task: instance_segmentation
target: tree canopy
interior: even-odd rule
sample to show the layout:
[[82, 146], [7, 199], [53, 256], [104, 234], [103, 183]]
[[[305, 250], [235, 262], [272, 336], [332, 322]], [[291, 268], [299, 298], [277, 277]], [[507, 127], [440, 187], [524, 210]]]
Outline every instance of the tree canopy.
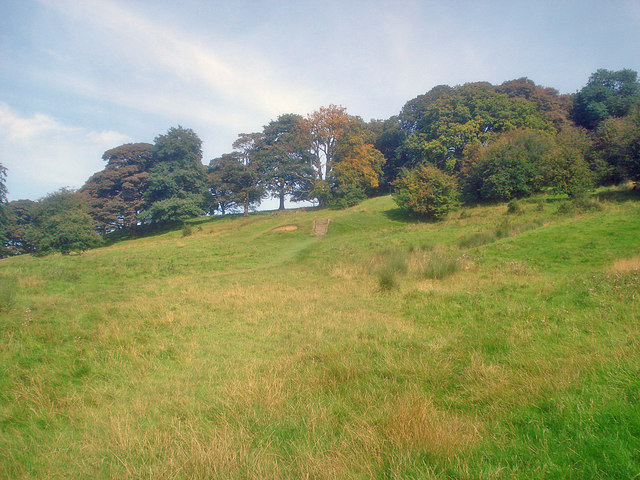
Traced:
[[106, 151], [102, 157], [107, 163], [104, 169], [90, 177], [80, 191], [87, 199], [91, 208], [91, 214], [96, 222], [99, 232], [103, 234], [120, 229], [134, 230], [140, 219], [139, 215], [144, 209], [149, 207], [145, 194], [149, 184], [150, 171], [153, 165], [153, 145], [144, 143], [122, 145]]
[[488, 144], [496, 134], [519, 128], [525, 128], [552, 131], [553, 126], [536, 107], [534, 103], [524, 99], [497, 92], [493, 86], [487, 83], [473, 83], [453, 88], [440, 86], [432, 91], [409, 102], [401, 112], [400, 121], [408, 135], [399, 149], [403, 166], [414, 166], [424, 162], [430, 163], [445, 171], [453, 172], [459, 169], [464, 150], [471, 143]]
[[181, 221], [187, 218], [205, 214], [209, 203], [206, 172], [202, 162], [201, 141], [194, 131], [180, 127], [170, 128], [167, 133], [156, 138], [152, 153], [153, 163], [148, 179], [148, 184], [144, 197], [149, 207], [141, 214], [141, 218], [150, 223], [167, 223]]
[[89, 213], [88, 205], [82, 196], [71, 190], [62, 189], [46, 196], [35, 204], [31, 210], [31, 225], [28, 235], [29, 242], [37, 247], [37, 252], [41, 254], [52, 252], [59, 252], [63, 254], [68, 254], [72, 252], [80, 252], [100, 245], [102, 241], [96, 230], [95, 225]]
[[305, 123], [303, 117], [293, 114], [285, 114], [272, 121], [263, 128], [260, 156], [260, 171], [264, 178], [266, 188], [279, 199], [279, 209], [284, 209], [285, 196], [289, 195], [295, 200], [301, 200], [308, 199], [313, 186], [315, 174], [312, 164], [311, 137], [305, 129]]
[[634, 105], [640, 105], [640, 84], [637, 77], [637, 72], [629, 69], [625, 69], [618, 71], [612, 71], [604, 69], [599, 69], [590, 76], [587, 84], [576, 94], [571, 115], [577, 124], [591, 130], [595, 130], [601, 123], [609, 118], [626, 116]]

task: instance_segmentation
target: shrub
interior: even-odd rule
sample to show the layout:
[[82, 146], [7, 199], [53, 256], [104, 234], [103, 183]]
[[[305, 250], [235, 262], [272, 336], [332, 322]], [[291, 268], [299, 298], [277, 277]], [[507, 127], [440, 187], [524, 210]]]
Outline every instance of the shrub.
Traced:
[[329, 208], [340, 209], [345, 209], [357, 205], [367, 198], [367, 196], [363, 188], [356, 185], [342, 185], [331, 194], [328, 204]]
[[413, 169], [404, 172], [395, 183], [394, 200], [401, 208], [405, 208], [411, 213], [420, 217], [439, 220], [443, 218], [451, 211], [459, 207], [460, 203], [460, 196], [457, 183], [453, 177], [431, 165], [421, 165]]
[[551, 149], [554, 143], [553, 138], [544, 132], [535, 130], [517, 130], [502, 134], [493, 142], [478, 151], [477, 158], [464, 179], [464, 186], [465, 196], [470, 200], [506, 201], [515, 198], [521, 198], [529, 196], [539, 191], [543, 185], [543, 176], [540, 166], [541, 160]]

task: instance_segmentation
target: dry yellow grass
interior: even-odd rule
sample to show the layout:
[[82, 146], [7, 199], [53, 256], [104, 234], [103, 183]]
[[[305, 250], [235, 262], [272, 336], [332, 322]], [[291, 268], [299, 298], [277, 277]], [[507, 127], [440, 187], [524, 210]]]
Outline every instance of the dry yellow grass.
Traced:
[[452, 456], [478, 442], [481, 437], [481, 426], [479, 421], [459, 414], [436, 407], [430, 398], [416, 395], [395, 398], [392, 402], [395, 408], [386, 425], [385, 432], [390, 442], [400, 447], [423, 450], [437, 456]]
[[610, 268], [613, 273], [623, 273], [636, 272], [640, 271], [640, 255], [628, 258], [621, 258], [616, 260]]

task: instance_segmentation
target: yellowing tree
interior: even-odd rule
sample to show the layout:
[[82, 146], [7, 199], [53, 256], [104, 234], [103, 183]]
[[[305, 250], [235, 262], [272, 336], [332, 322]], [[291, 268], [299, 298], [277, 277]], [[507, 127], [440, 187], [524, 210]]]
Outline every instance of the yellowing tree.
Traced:
[[344, 107], [333, 105], [327, 107], [321, 107], [316, 111], [308, 115], [305, 120], [305, 124], [312, 141], [311, 151], [313, 158], [312, 163], [320, 180], [324, 180], [330, 175], [335, 159], [338, 142], [349, 125], [349, 118]]

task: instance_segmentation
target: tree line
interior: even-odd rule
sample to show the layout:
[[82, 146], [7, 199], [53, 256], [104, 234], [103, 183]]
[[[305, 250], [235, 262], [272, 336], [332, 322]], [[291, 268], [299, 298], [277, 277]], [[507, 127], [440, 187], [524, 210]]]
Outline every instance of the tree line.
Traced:
[[635, 70], [612, 71], [601, 69], [590, 76], [586, 85], [576, 94], [561, 94], [553, 88], [543, 87], [524, 77], [497, 85], [481, 82], [454, 86], [441, 85], [407, 102], [396, 117], [366, 122], [337, 105], [324, 106], [306, 116], [286, 113], [266, 124], [260, 132], [239, 134], [230, 151], [203, 165], [201, 140], [193, 130], [177, 126], [156, 137], [153, 144], [139, 143], [121, 145], [104, 152], [105, 169], [91, 176], [78, 191], [63, 189], [34, 202], [25, 199], [6, 203], [6, 169], [0, 165], [0, 256], [28, 253], [69, 252], [97, 246], [105, 235], [124, 233], [135, 236], [140, 228], [173, 225], [193, 217], [242, 211], [245, 216], [267, 196], [279, 199], [279, 208], [284, 209], [286, 199], [315, 201], [320, 207], [347, 208], [370, 196], [392, 193], [398, 205], [419, 217], [441, 219], [463, 202], [505, 201], [551, 190], [575, 198], [586, 194], [593, 186], [640, 180], [640, 85]]

